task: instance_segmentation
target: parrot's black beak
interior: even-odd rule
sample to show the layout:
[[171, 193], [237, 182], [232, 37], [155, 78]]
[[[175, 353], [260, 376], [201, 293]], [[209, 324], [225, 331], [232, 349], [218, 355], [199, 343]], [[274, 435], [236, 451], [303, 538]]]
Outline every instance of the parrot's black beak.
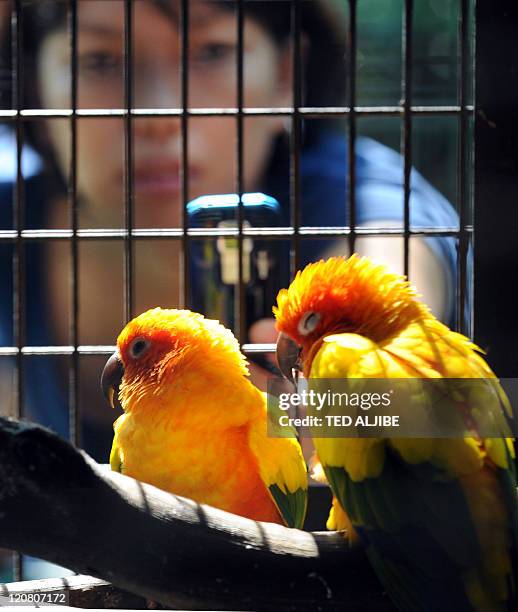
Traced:
[[293, 370], [301, 370], [300, 353], [301, 355], [301, 347], [296, 344], [289, 336], [281, 332], [277, 341], [276, 354], [279, 368], [284, 377], [296, 387], [295, 379], [293, 374]]
[[108, 360], [103, 370], [101, 377], [101, 387], [104, 395], [109, 405], [113, 408], [118, 400], [119, 387], [124, 373], [124, 367], [117, 353], [114, 353]]

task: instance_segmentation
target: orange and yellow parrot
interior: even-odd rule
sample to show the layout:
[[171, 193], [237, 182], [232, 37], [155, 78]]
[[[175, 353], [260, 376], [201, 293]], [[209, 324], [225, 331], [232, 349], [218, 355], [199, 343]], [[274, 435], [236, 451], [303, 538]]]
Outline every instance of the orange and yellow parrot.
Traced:
[[108, 360], [102, 375], [102, 387], [111, 406], [118, 395], [124, 412], [114, 423], [115, 434], [110, 459], [112, 469], [170, 492], [250, 518], [301, 528], [305, 517], [307, 496], [306, 466], [298, 443], [294, 438], [271, 438], [267, 436], [266, 397], [248, 379], [246, 361], [233, 334], [218, 322], [189, 311], [154, 308], [129, 321], [118, 337], [116, 353]]
[[[352, 524], [356, 535], [365, 545], [373, 567], [398, 609], [409, 611], [471, 610], [484, 611], [516, 609], [516, 562], [518, 519], [513, 442], [504, 436], [487, 438], [477, 434], [477, 409], [463, 393], [451, 398], [451, 409], [467, 420], [470, 435], [446, 438], [362, 438], [314, 437], [314, 443], [326, 477], [335, 497], [327, 527], [344, 529]], [[495, 410], [495, 423], [510, 408], [503, 389], [471, 340], [451, 330], [436, 319], [404, 277], [390, 273], [384, 266], [354, 255], [348, 259], [337, 257], [311, 264], [298, 274], [288, 289], [280, 290], [274, 310], [280, 334], [277, 347], [279, 366], [288, 379], [298, 367], [307, 379], [368, 378], [386, 379], [475, 378], [496, 390], [498, 408], [487, 406], [487, 410]]]

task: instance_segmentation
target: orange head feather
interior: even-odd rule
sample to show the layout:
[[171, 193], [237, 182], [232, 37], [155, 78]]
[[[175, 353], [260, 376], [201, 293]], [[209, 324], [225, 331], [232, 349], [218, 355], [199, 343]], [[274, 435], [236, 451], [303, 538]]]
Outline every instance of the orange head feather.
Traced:
[[416, 290], [403, 276], [392, 273], [383, 265], [377, 264], [367, 258], [354, 254], [347, 259], [343, 257], [334, 257], [307, 265], [305, 269], [298, 272], [288, 289], [281, 290], [277, 297], [277, 305], [273, 310], [277, 320], [277, 330], [287, 335], [302, 348], [302, 358], [306, 368], [311, 365], [307, 359], [313, 346], [331, 333], [349, 332], [361, 334], [376, 342], [381, 342], [397, 334], [411, 322], [423, 316], [430, 316], [428, 308], [418, 300]]
[[121, 332], [117, 340], [118, 353], [124, 369], [124, 375], [120, 389], [120, 399], [125, 410], [134, 408], [139, 405], [143, 407], [160, 405], [160, 396], [167, 392], [169, 398], [180, 391], [188, 389], [193, 393], [203, 384], [207, 388], [209, 376], [224, 376], [226, 380], [241, 379], [248, 374], [246, 360], [240, 351], [238, 343], [232, 333], [217, 321], [207, 319], [200, 314], [185, 310], [155, 308], [147, 311], [130, 321]]

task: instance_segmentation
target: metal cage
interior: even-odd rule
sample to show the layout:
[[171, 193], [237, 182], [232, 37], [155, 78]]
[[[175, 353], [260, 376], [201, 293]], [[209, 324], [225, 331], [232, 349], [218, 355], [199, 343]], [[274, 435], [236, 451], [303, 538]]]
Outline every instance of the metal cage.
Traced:
[[[70, 108], [64, 110], [25, 108], [22, 99], [23, 70], [22, 47], [23, 0], [11, 0], [12, 72], [13, 108], [0, 111], [0, 120], [10, 123], [16, 135], [16, 178], [12, 229], [0, 230], [0, 242], [13, 245], [13, 345], [0, 347], [0, 358], [15, 358], [16, 416], [23, 417], [25, 397], [24, 366], [26, 358], [33, 355], [60, 355], [68, 358], [69, 439], [80, 445], [79, 384], [79, 360], [82, 355], [102, 355], [112, 353], [114, 346], [80, 346], [78, 316], [80, 305], [78, 285], [79, 245], [82, 241], [113, 240], [122, 241], [124, 246], [124, 307], [126, 321], [135, 314], [134, 245], [140, 239], [176, 239], [182, 244], [183, 304], [189, 289], [189, 246], [192, 239], [234, 235], [238, 246], [238, 277], [236, 334], [240, 340], [246, 337], [242, 252], [245, 238], [256, 235], [291, 241], [290, 269], [292, 276], [299, 266], [300, 239], [346, 237], [353, 253], [358, 236], [398, 235], [404, 239], [404, 271], [408, 274], [411, 237], [416, 236], [453, 236], [458, 244], [456, 296], [457, 329], [473, 334], [472, 314], [464, 306], [471, 301], [469, 253], [473, 247], [473, 127], [475, 104], [472, 98], [473, 89], [474, 43], [473, 37], [474, 3], [469, 0], [458, 0], [457, 103], [452, 105], [416, 105], [413, 101], [415, 58], [413, 48], [416, 3], [412, 0], [402, 1], [402, 56], [401, 101], [396, 105], [362, 106], [357, 104], [357, 0], [341, 0], [348, 21], [347, 105], [338, 107], [308, 107], [303, 105], [301, 86], [302, 38], [300, 28], [300, 10], [303, 0], [291, 0], [291, 29], [293, 98], [290, 108], [250, 108], [245, 105], [243, 90], [244, 68], [243, 59], [245, 6], [248, 0], [235, 0], [237, 48], [237, 98], [233, 108], [190, 108], [188, 91], [189, 16], [191, 2], [180, 0], [181, 82], [181, 108], [134, 108], [132, 73], [134, 5], [131, 0], [121, 0], [124, 5], [124, 107], [116, 109], [82, 109], [78, 107], [77, 46], [78, 2], [68, 0], [68, 19], [71, 95]], [[235, 193], [244, 193], [244, 159], [243, 126], [245, 119], [254, 116], [283, 116], [290, 124], [290, 226], [281, 228], [248, 228], [244, 225], [243, 206], [240, 202], [235, 230], [199, 230], [190, 227], [185, 212], [188, 201], [188, 130], [191, 117], [232, 116], [236, 124], [235, 156], [236, 162]], [[184, 213], [181, 228], [137, 229], [134, 223], [134, 189], [133, 164], [134, 154], [133, 121], [142, 116], [171, 116], [181, 121], [181, 197]], [[77, 149], [77, 122], [81, 117], [122, 117], [124, 128], [124, 227], [108, 230], [80, 229], [78, 224]], [[358, 121], [365, 117], [395, 117], [401, 119], [400, 150], [403, 157], [403, 230], [383, 227], [357, 228], [355, 185], [355, 145]], [[414, 123], [418, 117], [454, 117], [458, 125], [457, 188], [459, 227], [412, 230], [410, 222], [411, 169], [413, 164], [412, 136]], [[346, 120], [348, 129], [347, 207], [349, 223], [343, 227], [311, 227], [302, 225], [300, 205], [300, 156], [303, 121], [316, 118], [340, 118]], [[69, 229], [24, 229], [24, 179], [22, 169], [22, 152], [25, 122], [36, 119], [70, 121], [70, 155], [68, 201]], [[69, 287], [71, 314], [68, 346], [27, 346], [25, 325], [26, 243], [62, 240], [70, 250]], [[477, 57], [486, 51], [482, 45], [491, 45], [482, 24], [477, 26]], [[243, 351], [248, 354], [273, 350], [273, 346], [244, 344]], [[16, 554], [15, 581], [23, 578], [22, 559]], [[478, 2], [477, 11], [487, 17], [488, 3]], [[486, 198], [479, 173], [476, 191]], [[482, 155], [478, 163], [487, 163], [489, 157]], [[489, 281], [489, 268], [485, 267], [485, 282]], [[476, 201], [476, 212], [484, 207]], [[484, 226], [479, 236], [486, 236]], [[476, 265], [482, 264], [475, 254]]]

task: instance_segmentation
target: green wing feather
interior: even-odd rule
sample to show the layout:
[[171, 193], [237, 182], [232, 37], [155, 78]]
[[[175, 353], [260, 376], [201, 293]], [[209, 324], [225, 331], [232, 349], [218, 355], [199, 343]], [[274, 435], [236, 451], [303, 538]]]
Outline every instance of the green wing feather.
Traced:
[[283, 491], [277, 484], [269, 485], [269, 490], [275, 503], [288, 527], [302, 529], [305, 518], [307, 506], [307, 489], [299, 488], [295, 492]]
[[[267, 420], [259, 419], [251, 426], [249, 438], [250, 447], [257, 460], [260, 475], [287, 526], [301, 529], [303, 527], [307, 506], [307, 470], [304, 458], [294, 430], [291, 432], [293, 437], [274, 437], [268, 435], [267, 426]], [[269, 407], [271, 418], [272, 412], [276, 414], [275, 400], [272, 400]], [[263, 393], [264, 406], [266, 411], [266, 401]], [[283, 436], [287, 435], [285, 430]]]

